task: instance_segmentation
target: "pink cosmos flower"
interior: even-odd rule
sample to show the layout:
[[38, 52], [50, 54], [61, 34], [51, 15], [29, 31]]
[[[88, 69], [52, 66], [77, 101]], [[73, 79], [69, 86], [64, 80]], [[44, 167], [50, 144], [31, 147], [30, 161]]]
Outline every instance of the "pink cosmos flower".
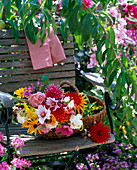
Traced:
[[41, 93], [42, 92], [38, 92], [36, 93], [31, 95], [29, 99], [28, 100], [30, 104], [34, 107], [37, 107], [42, 104], [42, 103], [45, 99], [45, 94]]
[[4, 135], [1, 131], [0, 134], [0, 143], [2, 140]]
[[118, 14], [117, 7], [111, 7], [109, 12], [113, 17], [117, 17]]
[[0, 163], [0, 170], [11, 170], [10, 164], [9, 166], [5, 160], [4, 162]]
[[73, 129], [66, 125], [62, 125], [61, 128], [56, 128], [56, 129], [55, 133], [59, 133], [60, 131], [63, 135], [70, 136], [72, 133], [73, 135]]
[[57, 108], [60, 108], [58, 105], [59, 100], [57, 100], [54, 98], [48, 97], [46, 101], [46, 104], [49, 105], [49, 106], [54, 108], [53, 112], [54, 110], [55, 112]]
[[86, 6], [82, 5], [83, 6], [83, 10], [85, 10], [85, 6], [89, 7], [87, 8], [92, 8], [92, 7], [94, 4], [95, 3], [91, 1], [93, 0], [83, 0], [83, 1], [85, 5]]
[[47, 107], [40, 105], [39, 104], [38, 109], [35, 110], [35, 113], [38, 115], [39, 119], [38, 119], [41, 124], [43, 124], [46, 119], [50, 119], [50, 117], [51, 113], [50, 115], [51, 111], [48, 109], [45, 108]]
[[3, 147], [0, 143], [0, 156], [1, 156], [5, 155], [3, 154], [5, 151], [5, 147]]
[[97, 64], [98, 66], [98, 60], [97, 62], [95, 53], [93, 54], [92, 54], [90, 58], [90, 62], [87, 66], [87, 68], [92, 68], [96, 66]]
[[23, 147], [24, 145], [24, 140], [21, 139], [21, 137], [19, 138], [13, 138], [11, 142], [11, 146], [15, 147], [16, 148]]

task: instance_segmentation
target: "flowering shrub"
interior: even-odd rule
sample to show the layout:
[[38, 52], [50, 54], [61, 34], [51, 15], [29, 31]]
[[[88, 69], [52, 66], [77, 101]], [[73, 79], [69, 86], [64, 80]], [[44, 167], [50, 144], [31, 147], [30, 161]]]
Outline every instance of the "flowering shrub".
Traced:
[[[26, 160], [28, 159], [23, 158], [21, 159], [20, 157], [16, 158], [14, 154], [13, 160], [12, 160], [9, 165], [7, 162], [8, 161], [7, 159], [7, 148], [3, 147], [1, 143], [1, 142], [3, 139], [4, 134], [1, 131], [0, 133], [0, 169], [3, 170], [9, 170], [17, 168], [24, 169], [25, 167], [29, 167], [31, 165], [30, 161]], [[13, 138], [11, 141], [10, 146], [11, 144], [11, 148], [12, 146], [15, 153], [15, 150], [20, 149], [24, 146], [24, 141], [20, 138]]]
[[[116, 142], [112, 144], [108, 144], [102, 147], [101, 147], [100, 151], [94, 154], [88, 154], [86, 158], [91, 168], [91, 169], [96, 170], [115, 170], [113, 169], [122, 170], [126, 170], [130, 169], [135, 170], [137, 169], [137, 148], [133, 148], [135, 147], [131, 144], [128, 144]], [[88, 169], [86, 165], [83, 163], [78, 163], [76, 167], [80, 170], [84, 170]]]
[[54, 131], [56, 134], [61, 133], [64, 135], [69, 136], [73, 134], [73, 130], [77, 129], [79, 130], [83, 129], [82, 114], [83, 111], [84, 113], [84, 108], [87, 107], [87, 102], [88, 98], [84, 95], [80, 93], [72, 92], [64, 92], [64, 90], [60, 87], [53, 84], [47, 85], [45, 88], [43, 84], [39, 84], [37, 88], [32, 85], [29, 87], [21, 88], [15, 91], [15, 95], [17, 96], [18, 100], [14, 108], [14, 112], [17, 116], [17, 121], [22, 124], [22, 127], [28, 127], [28, 133], [32, 133], [37, 134], [37, 132], [41, 134], [43, 133], [47, 133], [50, 131]]

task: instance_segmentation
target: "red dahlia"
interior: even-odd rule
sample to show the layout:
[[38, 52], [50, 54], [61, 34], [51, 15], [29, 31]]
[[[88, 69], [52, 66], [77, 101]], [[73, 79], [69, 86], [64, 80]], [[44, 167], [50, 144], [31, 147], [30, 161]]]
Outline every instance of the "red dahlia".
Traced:
[[70, 117], [70, 116], [69, 112], [66, 112], [63, 107], [59, 107], [61, 108], [57, 108], [55, 112], [54, 110], [52, 113], [55, 117], [58, 122], [64, 123], [68, 121], [69, 121]]
[[108, 126], [104, 126], [104, 123], [99, 123], [101, 122], [98, 123], [94, 125], [90, 128], [91, 140], [96, 143], [106, 143], [108, 139], [109, 137], [110, 139], [110, 132], [109, 134], [110, 130]]

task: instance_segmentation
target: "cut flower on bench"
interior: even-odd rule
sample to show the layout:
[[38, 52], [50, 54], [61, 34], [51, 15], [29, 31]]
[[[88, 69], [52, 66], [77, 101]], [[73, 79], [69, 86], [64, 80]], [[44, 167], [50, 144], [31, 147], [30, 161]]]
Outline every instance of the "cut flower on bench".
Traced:
[[28, 128], [27, 133], [33, 133], [36, 135], [37, 133], [41, 134], [43, 133], [47, 133], [52, 131], [57, 134], [61, 133], [64, 135], [69, 136], [73, 133], [74, 129], [79, 131], [83, 129], [83, 123], [82, 119], [84, 110], [87, 105], [87, 100], [88, 100], [87, 96], [81, 93], [73, 92], [69, 92], [71, 91], [65, 92], [59, 85], [55, 86], [54, 84], [48, 84], [50, 83], [43, 84], [37, 83], [36, 87], [32, 84], [28, 87], [18, 89], [13, 93], [16, 95], [15, 100], [16, 98], [16, 103], [14, 107], [14, 116], [13, 118], [18, 122], [22, 124], [22, 128], [26, 127]]

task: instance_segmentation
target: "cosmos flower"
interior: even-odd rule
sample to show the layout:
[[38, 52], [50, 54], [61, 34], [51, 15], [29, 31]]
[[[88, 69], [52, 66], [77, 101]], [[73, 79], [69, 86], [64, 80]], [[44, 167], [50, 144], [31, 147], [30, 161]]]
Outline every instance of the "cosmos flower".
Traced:
[[45, 108], [47, 107], [40, 105], [39, 104], [38, 109], [35, 110], [35, 113], [38, 115], [39, 119], [38, 119], [41, 124], [43, 124], [46, 119], [50, 119], [50, 115], [51, 111], [48, 109]]

